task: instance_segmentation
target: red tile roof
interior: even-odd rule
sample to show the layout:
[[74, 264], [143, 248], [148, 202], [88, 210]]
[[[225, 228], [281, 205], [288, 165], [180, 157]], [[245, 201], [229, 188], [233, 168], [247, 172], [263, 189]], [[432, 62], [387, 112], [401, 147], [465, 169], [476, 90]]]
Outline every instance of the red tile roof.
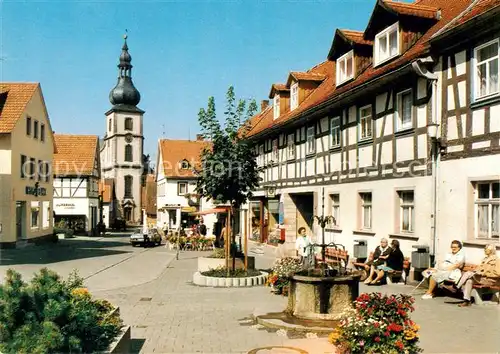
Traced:
[[[195, 177], [193, 171], [193, 167], [199, 167], [200, 161], [200, 155], [204, 148], [211, 146], [209, 142], [201, 140], [192, 141], [188, 140], [179, 140], [161, 139], [159, 142], [159, 148], [161, 152], [162, 161], [160, 161], [165, 177]], [[181, 169], [181, 161], [186, 160], [189, 164], [189, 169]]]
[[94, 166], [97, 156], [98, 136], [94, 135], [76, 135], [54, 134], [54, 140], [57, 151], [54, 155], [53, 159], [54, 175], [91, 175], [94, 170]]
[[373, 45], [373, 41], [369, 40], [365, 40], [363, 37], [365, 32], [343, 29], [336, 30], [345, 37], [345, 39], [349, 41], [353, 44], [369, 45]]
[[286, 84], [279, 83], [275, 83], [274, 85], [273, 83], [269, 94], [269, 98], [273, 98], [275, 94], [275, 90], [277, 92], [288, 92], [289, 90], [289, 89]]
[[18, 120], [22, 115], [27, 105], [33, 96], [34, 92], [40, 87], [38, 83], [0, 83], [0, 133], [11, 133], [15, 126]]
[[325, 75], [312, 72], [301, 72], [291, 71], [288, 77], [286, 86], [289, 88], [293, 80], [296, 81], [309, 81], [320, 82], [324, 80], [325, 79]]
[[434, 37], [435, 38], [451, 31], [471, 20], [475, 19], [476, 17], [489, 11], [500, 7], [500, 0], [476, 0], [461, 14], [446, 26], [439, 31]]
[[381, 3], [390, 9], [401, 15], [414, 16], [423, 18], [434, 19], [438, 19], [438, 8], [434, 6], [429, 6], [434, 4], [430, 1], [429, 5], [424, 5], [421, 3], [425, 1], [410, 3], [402, 2], [387, 0], [382, 0]]
[[364, 32], [342, 29], [337, 29], [334, 36], [330, 50], [328, 56], [328, 60], [335, 60], [339, 57], [346, 53], [339, 53], [342, 49], [342, 42], [347, 43], [348, 46], [353, 47], [356, 45], [361, 46], [373, 46], [373, 41], [364, 39]]
[[[440, 20], [435, 22], [427, 31], [423, 36], [419, 38], [415, 44], [404, 53], [390, 62], [377, 67], [370, 66], [353, 81], [338, 88], [335, 87], [335, 63], [332, 61], [325, 61], [309, 71], [322, 72], [326, 75], [326, 78], [296, 109], [281, 116], [276, 120], [272, 120], [273, 116], [266, 111], [259, 114], [260, 118], [254, 120], [256, 124], [247, 135], [252, 136], [272, 127], [282, 125], [291, 121], [304, 114], [308, 113], [319, 105], [348, 93], [364, 84], [371, 82], [381, 76], [409, 64], [416, 58], [426, 55], [429, 47], [428, 42], [431, 36], [465, 10], [472, 0], [421, 0], [411, 8], [419, 8], [426, 12], [428, 8], [441, 9], [441, 15]], [[406, 6], [399, 6], [400, 10]], [[390, 5], [398, 7], [398, 5]]]

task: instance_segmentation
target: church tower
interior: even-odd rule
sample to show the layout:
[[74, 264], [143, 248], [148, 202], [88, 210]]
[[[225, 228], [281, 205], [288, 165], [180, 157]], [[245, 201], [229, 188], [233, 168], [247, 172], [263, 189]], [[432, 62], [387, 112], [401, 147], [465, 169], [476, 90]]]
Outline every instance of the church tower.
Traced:
[[141, 221], [141, 178], [143, 171], [143, 116], [145, 112], [137, 107], [140, 101], [140, 94], [132, 82], [132, 73], [131, 56], [128, 51], [127, 35], [125, 35], [121, 54], [119, 58], [117, 85], [110, 91], [109, 98], [112, 108], [105, 113], [106, 119], [106, 131], [101, 152], [101, 177], [114, 180], [116, 197], [118, 202], [118, 215], [122, 216], [125, 220], [133, 223]]

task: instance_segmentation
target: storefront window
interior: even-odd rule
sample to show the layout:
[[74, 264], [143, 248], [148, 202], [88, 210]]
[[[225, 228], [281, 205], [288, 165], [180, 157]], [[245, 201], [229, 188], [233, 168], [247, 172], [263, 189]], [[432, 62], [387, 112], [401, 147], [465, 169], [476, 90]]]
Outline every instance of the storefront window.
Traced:
[[268, 231], [268, 243], [273, 244], [277, 244], [280, 239], [280, 230], [278, 229], [279, 223], [279, 200], [268, 200]]
[[40, 211], [39, 202], [31, 202], [31, 228], [34, 229], [38, 228], [39, 226], [39, 215]]
[[250, 203], [251, 209], [250, 215], [251, 221], [251, 232], [250, 239], [254, 241], [261, 241], [261, 202], [259, 201], [253, 201]]

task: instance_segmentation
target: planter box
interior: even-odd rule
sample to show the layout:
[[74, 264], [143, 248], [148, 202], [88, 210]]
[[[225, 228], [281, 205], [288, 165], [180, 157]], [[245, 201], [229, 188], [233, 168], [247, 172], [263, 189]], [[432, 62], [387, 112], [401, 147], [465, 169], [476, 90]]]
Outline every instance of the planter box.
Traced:
[[[225, 267], [226, 263], [225, 259], [217, 258], [199, 257], [198, 260], [198, 272], [203, 272], [220, 267]], [[236, 259], [236, 269], [244, 269], [244, 263], [240, 259]], [[232, 267], [232, 261], [231, 259], [230, 264]]]
[[109, 347], [107, 351], [105, 353], [121, 354], [130, 353], [131, 337], [131, 327], [129, 326], [125, 326], [115, 340]]

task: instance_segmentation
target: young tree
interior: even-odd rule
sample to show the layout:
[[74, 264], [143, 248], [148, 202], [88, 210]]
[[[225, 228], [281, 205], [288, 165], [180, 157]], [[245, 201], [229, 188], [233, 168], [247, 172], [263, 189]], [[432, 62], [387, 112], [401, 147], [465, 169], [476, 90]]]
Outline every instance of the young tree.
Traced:
[[[236, 103], [234, 88], [230, 86], [226, 95], [226, 109], [224, 113], [224, 125], [217, 118], [215, 107], [215, 101], [213, 97], [208, 98], [208, 105], [206, 109], [201, 108], [198, 115], [199, 121], [204, 138], [210, 141], [211, 145], [203, 150], [200, 157], [202, 163], [197, 184], [197, 192], [207, 199], [230, 204], [232, 215], [251, 197], [259, 182], [258, 170], [255, 158], [255, 152], [246, 138], [250, 127], [249, 123], [250, 119], [257, 111], [257, 105], [254, 99], [247, 105], [246, 101], [241, 99]], [[235, 236], [233, 231], [230, 243], [234, 244]], [[228, 265], [229, 252], [226, 252], [226, 265]], [[229, 242], [229, 234], [225, 238], [225, 242]], [[235, 259], [233, 254], [233, 271], [235, 266]], [[236, 229], [232, 224], [232, 230]]]

